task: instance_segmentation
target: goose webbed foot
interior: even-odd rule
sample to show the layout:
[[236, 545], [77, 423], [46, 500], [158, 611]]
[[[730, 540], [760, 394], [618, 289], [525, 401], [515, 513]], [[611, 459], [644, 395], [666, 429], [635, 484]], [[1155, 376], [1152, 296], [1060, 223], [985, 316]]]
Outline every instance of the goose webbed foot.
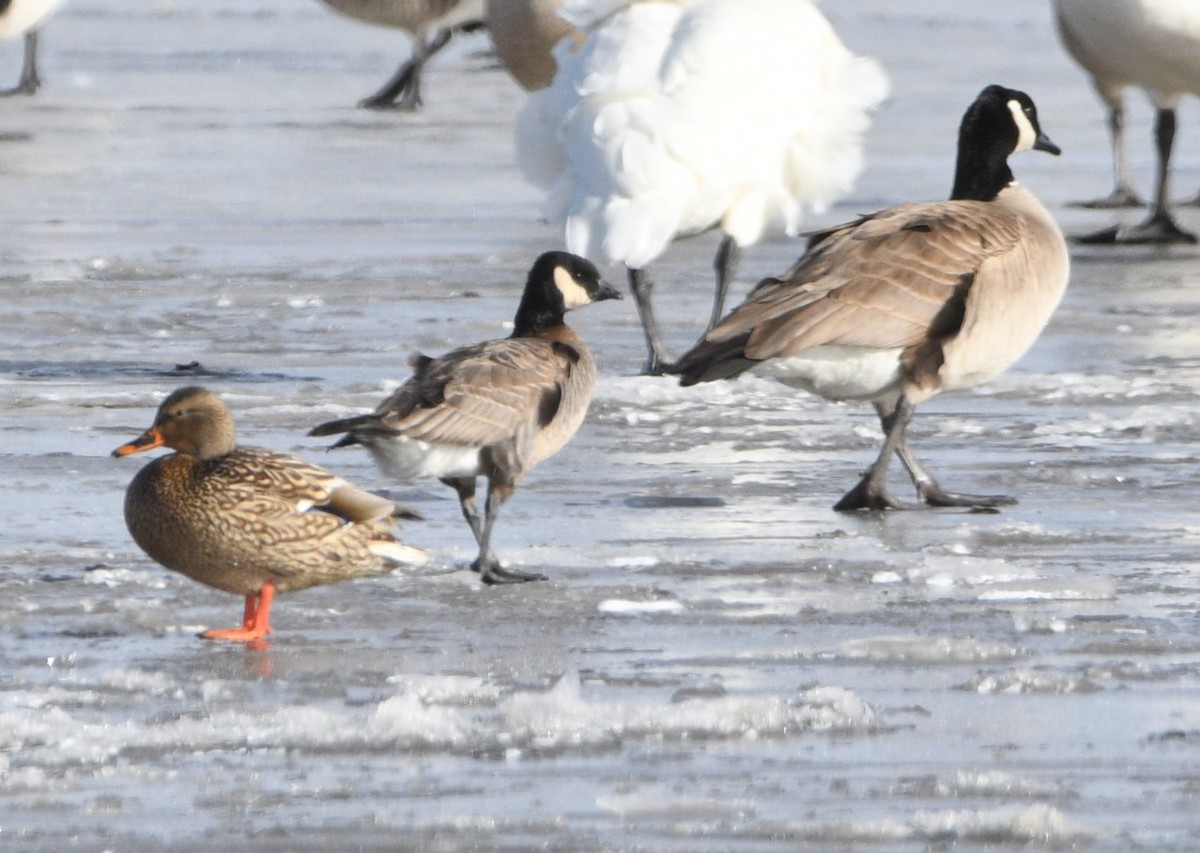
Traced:
[[386, 97], [376, 95], [364, 99], [358, 102], [357, 108], [378, 111], [405, 112], [414, 112], [422, 106], [422, 100], [418, 97], [403, 96], [398, 100], [394, 101]]
[[977, 495], [948, 492], [944, 490], [935, 482], [917, 484], [918, 495], [925, 504], [932, 507], [962, 507], [980, 510], [989, 510], [1004, 506], [1009, 506], [1017, 504], [1017, 499], [1004, 495]]
[[539, 573], [525, 572], [513, 569], [508, 569], [497, 565], [483, 572], [481, 579], [483, 583], [488, 585], [509, 584], [549, 580], [546, 575]]
[[423, 60], [418, 57], [404, 63], [387, 83], [375, 93], [359, 101], [358, 108], [380, 111], [413, 112], [423, 105], [420, 93], [420, 73]]
[[1075, 201], [1069, 203], [1070, 207], [1101, 210], [1114, 209], [1140, 208], [1146, 205], [1130, 187], [1121, 186], [1116, 188], [1107, 196], [1091, 200]]
[[873, 482], [872, 477], [869, 473], [853, 488], [844, 495], [834, 506], [835, 511], [877, 511], [912, 509], [917, 507], [902, 503], [892, 498], [880, 484]]
[[485, 566], [479, 558], [472, 562], [470, 567], [472, 571], [481, 574], [481, 579], [484, 584], [491, 585], [509, 584], [548, 580], [547, 576], [539, 573], [527, 572], [503, 567], [496, 559], [489, 560]]
[[1073, 238], [1074, 242], [1086, 245], [1143, 245], [1194, 244], [1198, 242], [1197, 236], [1180, 228], [1169, 214], [1162, 212], [1153, 215], [1144, 222], [1134, 226], [1114, 226], [1095, 232]]

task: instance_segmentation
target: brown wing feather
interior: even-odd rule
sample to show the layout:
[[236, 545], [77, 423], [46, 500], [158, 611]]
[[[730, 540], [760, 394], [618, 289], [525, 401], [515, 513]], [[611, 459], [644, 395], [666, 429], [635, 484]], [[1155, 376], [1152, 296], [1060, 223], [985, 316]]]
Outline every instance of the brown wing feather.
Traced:
[[324, 468], [287, 454], [253, 446], [240, 446], [232, 452], [209, 462], [201, 463], [201, 476], [224, 486], [238, 484], [257, 492], [273, 494], [293, 504], [303, 501], [316, 505], [324, 505], [335, 488], [345, 482]]
[[277, 501], [282, 510], [295, 513], [297, 506], [307, 503], [345, 521], [364, 523], [385, 519], [397, 511], [392, 501], [357, 488], [326, 469], [289, 454], [252, 446], [239, 446], [234, 451], [208, 463], [201, 463], [201, 476], [231, 493], [230, 501], [239, 502], [246, 494]]
[[380, 426], [389, 432], [430, 443], [473, 446], [482, 446], [509, 438], [527, 420], [545, 396], [558, 394], [571, 360], [550, 341], [534, 338], [516, 338], [491, 341], [460, 349], [423, 364], [414, 375], [376, 410]]
[[716, 343], [748, 334], [743, 354], [752, 359], [786, 356], [814, 346], [837, 345], [887, 348], [912, 346], [927, 339], [932, 328], [945, 325], [946, 311], [962, 315], [962, 303], [983, 262], [1018, 245], [1025, 227], [1017, 216], [978, 201], [952, 201], [896, 206], [817, 236], [804, 256], [783, 276], [763, 282], [747, 300], [709, 334], [708, 341]]

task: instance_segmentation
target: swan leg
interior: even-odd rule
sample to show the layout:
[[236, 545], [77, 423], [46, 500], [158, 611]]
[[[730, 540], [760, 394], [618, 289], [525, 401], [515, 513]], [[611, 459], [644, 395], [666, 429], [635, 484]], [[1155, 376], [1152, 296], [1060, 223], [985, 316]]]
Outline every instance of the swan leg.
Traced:
[[665, 347], [653, 311], [651, 298], [654, 284], [646, 270], [629, 268], [627, 272], [630, 288], [634, 298], [642, 326], [648, 352], [648, 359], [641, 372], [646, 375], [662, 375], [671, 363], [671, 359]]
[[1148, 218], [1138, 225], [1129, 227], [1115, 226], [1076, 239], [1080, 244], [1148, 244], [1197, 243], [1197, 236], [1182, 229], [1174, 220], [1170, 212], [1169, 195], [1170, 161], [1176, 129], [1176, 114], [1173, 108], [1158, 109], [1155, 130], [1156, 145], [1158, 154], [1158, 170], [1155, 200]]
[[721, 319], [724, 313], [724, 307], [730, 286], [735, 277], [740, 261], [741, 249], [731, 236], [725, 235], [721, 242], [714, 260], [714, 268], [716, 276], [716, 280], [713, 304], [709, 322], [706, 328], [706, 333], [712, 329]]
[[38, 37], [38, 31], [34, 29], [26, 32], [24, 36], [24, 55], [21, 76], [16, 86], [8, 89], [0, 90], [0, 97], [5, 97], [19, 95], [33, 95], [40, 86], [41, 82], [37, 71], [36, 60]]
[[1117, 102], [1108, 110], [1108, 132], [1112, 147], [1113, 173], [1113, 190], [1107, 196], [1089, 201], [1072, 202], [1071, 206], [1088, 208], [1094, 210], [1111, 210], [1127, 207], [1142, 207], [1145, 203], [1138, 196], [1129, 182], [1129, 169], [1125, 155], [1125, 107], [1121, 102]]

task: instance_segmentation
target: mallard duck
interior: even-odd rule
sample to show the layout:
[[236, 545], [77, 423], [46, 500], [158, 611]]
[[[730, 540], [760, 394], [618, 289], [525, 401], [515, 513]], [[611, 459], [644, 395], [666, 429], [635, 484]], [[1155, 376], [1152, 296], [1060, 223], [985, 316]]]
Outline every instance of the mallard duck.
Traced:
[[152, 426], [140, 436], [112, 451], [117, 458], [165, 446], [176, 452], [156, 459], [140, 470], [127, 489], [124, 506], [125, 522], [135, 542], [155, 561], [204, 584], [245, 597], [244, 621], [240, 628], [204, 631], [204, 638], [248, 641], [261, 639], [270, 632], [269, 615], [275, 594], [386, 572], [394, 565], [422, 563], [428, 555], [395, 539], [389, 524], [400, 510], [391, 501], [356, 488], [338, 476], [294, 456], [262, 448], [236, 445], [233, 417], [219, 396], [203, 387], [189, 386], [174, 391], [161, 403]]
[[[314, 436], [345, 434], [333, 447], [363, 444], [386, 475], [404, 481], [424, 476], [436, 476], [456, 491], [464, 515], [480, 548], [474, 566], [486, 584], [543, 580], [546, 576], [502, 567], [490, 547], [492, 529], [501, 505], [511, 496], [523, 475], [564, 447], [581, 425], [592, 396], [597, 373], [591, 354], [578, 334], [563, 322], [566, 311], [619, 296], [588, 260], [563, 252], [547, 252], [530, 269], [511, 337], [468, 345], [437, 358], [418, 355], [413, 359], [414, 375], [369, 414], [323, 423], [309, 433]], [[476, 478], [486, 476], [489, 488], [482, 521], [475, 504]]]
[[892, 453], [900, 457], [925, 505], [994, 507], [1014, 502], [1008, 496], [956, 494], [944, 491], [916, 460], [907, 443], [906, 430], [916, 405], [943, 391], [969, 388], [1000, 374], [1024, 354], [1040, 334], [1066, 289], [1069, 267], [1067, 247], [1057, 223], [1037, 198], [1016, 181], [1006, 161], [1012, 153], [1031, 149], [1061, 153], [1041, 129], [1033, 101], [1024, 92], [990, 85], [971, 104], [961, 122], [955, 181], [951, 200], [897, 205], [812, 236], [805, 254], [783, 275], [765, 280], [672, 368], [687, 385], [735, 376], [750, 370], [832, 400], [872, 401], [886, 436], [882, 451], [861, 481], [835, 505], [840, 510], [901, 508], [886, 492], [885, 478]]

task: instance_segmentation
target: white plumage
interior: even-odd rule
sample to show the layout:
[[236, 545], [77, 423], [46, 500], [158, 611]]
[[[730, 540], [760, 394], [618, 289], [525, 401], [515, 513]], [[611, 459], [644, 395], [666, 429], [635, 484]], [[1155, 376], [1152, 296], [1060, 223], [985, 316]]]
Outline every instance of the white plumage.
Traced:
[[33, 94], [40, 85], [36, 64], [37, 42], [37, 28], [64, 0], [12, 0], [6, 3], [0, 3], [0, 41], [24, 35], [24, 56], [21, 76], [17, 85], [11, 89], [0, 90], [0, 96], [7, 96], [19, 94]]
[[63, 0], [13, 0], [0, 8], [0, 40], [12, 38], [33, 29], [59, 6]]
[[1159, 161], [1155, 198], [1150, 217], [1134, 228], [1110, 228], [1084, 239], [1088, 242], [1195, 242], [1196, 237], [1178, 228], [1170, 212], [1169, 177], [1178, 103], [1184, 94], [1200, 95], [1200, 4], [1194, 0], [1055, 0], [1055, 11], [1060, 37], [1069, 54], [1090, 74], [1095, 89], [1108, 108], [1114, 160], [1115, 186], [1111, 196], [1086, 206], [1111, 207], [1140, 205], [1129, 184], [1123, 149], [1124, 92], [1130, 85], [1144, 90], [1157, 111], [1155, 135]]
[[[649, 281], [640, 272], [663, 253], [674, 238], [717, 228], [726, 236], [722, 248], [732, 263], [719, 271], [716, 303], [722, 303], [739, 247], [753, 244], [773, 225], [795, 234], [806, 214], [823, 209], [850, 188], [862, 167], [862, 140], [871, 112], [888, 93], [887, 78], [876, 62], [851, 54], [813, 2], [796, 0], [566, 0], [563, 15], [586, 31], [586, 42], [577, 51], [562, 43], [555, 54], [560, 70], [550, 88], [534, 94], [518, 120], [518, 160], [526, 176], [548, 188], [547, 215], [564, 225], [566, 243], [571, 252], [627, 266], [647, 338], [652, 372], [662, 367], [667, 359], [649, 307]], [[722, 305], [714, 305], [713, 318], [720, 317]]]
[[457, 478], [478, 476], [481, 472], [480, 448], [438, 444], [397, 436], [392, 442], [368, 444], [367, 448], [378, 467], [389, 477], [399, 482], [410, 482], [425, 478]]

